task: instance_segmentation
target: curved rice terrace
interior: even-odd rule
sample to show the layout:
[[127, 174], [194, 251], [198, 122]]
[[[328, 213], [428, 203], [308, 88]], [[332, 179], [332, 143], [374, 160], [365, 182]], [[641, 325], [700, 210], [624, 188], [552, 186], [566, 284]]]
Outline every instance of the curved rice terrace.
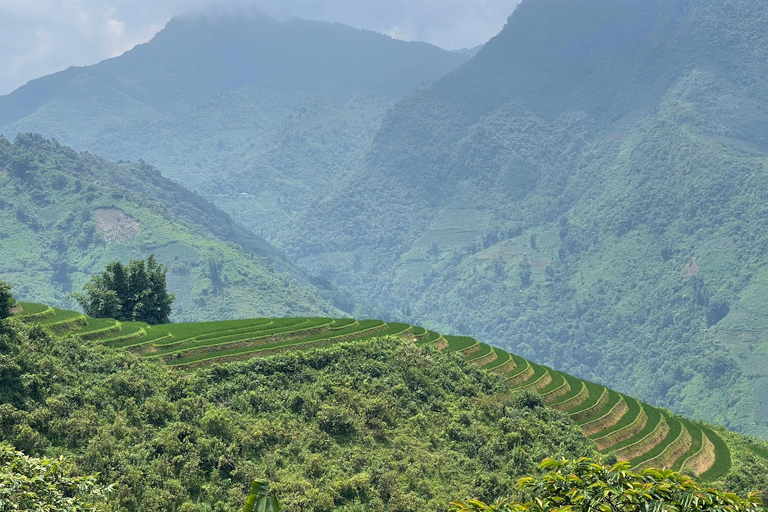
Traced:
[[546, 404], [568, 414], [595, 443], [599, 451], [630, 462], [636, 470], [650, 466], [688, 471], [707, 481], [717, 480], [726, 475], [731, 466], [731, 453], [723, 439], [713, 430], [600, 385], [565, 374], [465, 336], [449, 336], [406, 324], [369, 320], [321, 318], [297, 318], [253, 319], [150, 326], [143, 323], [90, 318], [76, 312], [52, 308], [37, 304], [21, 303], [22, 310], [16, 314], [22, 321], [39, 324], [57, 334], [72, 334], [110, 347], [131, 350], [143, 357], [160, 359], [170, 366], [186, 370], [255, 357], [263, 357], [286, 351], [321, 347], [344, 341], [362, 340], [389, 335], [398, 336], [442, 351], [459, 353], [468, 363], [496, 374], [505, 380], [510, 388], [538, 393]]

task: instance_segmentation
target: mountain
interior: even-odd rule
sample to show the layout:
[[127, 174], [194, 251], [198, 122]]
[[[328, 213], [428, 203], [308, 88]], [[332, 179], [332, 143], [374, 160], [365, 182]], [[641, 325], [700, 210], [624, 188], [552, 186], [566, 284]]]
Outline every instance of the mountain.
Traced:
[[226, 318], [260, 315], [332, 314], [340, 312], [320, 296], [343, 301], [343, 297], [330, 287], [319, 289], [310, 283], [310, 278], [287, 261], [282, 254], [263, 240], [237, 225], [223, 212], [199, 196], [171, 182], [148, 165], [128, 163], [114, 164], [86, 153], [80, 154], [56, 142], [37, 135], [19, 135], [13, 143], [0, 137], [0, 277], [16, 286], [15, 293], [19, 299], [43, 301], [62, 306], [70, 305], [65, 295], [81, 288], [91, 275], [102, 271], [107, 263], [118, 259], [124, 262], [154, 253], [160, 262], [168, 266], [168, 289], [177, 295], [173, 316], [174, 320]]
[[338, 24], [300, 20], [276, 21], [254, 10], [237, 13], [214, 13], [176, 17], [150, 41], [118, 57], [91, 66], [74, 68], [35, 80], [0, 99], [0, 133], [11, 139], [17, 133], [37, 132], [81, 151], [85, 150], [113, 160], [143, 160], [222, 207], [241, 216], [249, 228], [276, 241], [290, 221], [307, 210], [306, 190], [320, 191], [347, 175], [367, 148], [386, 111], [398, 99], [426, 83], [434, 81], [468, 60], [469, 56], [443, 50], [429, 44], [408, 42]]
[[483, 45], [482, 44], [472, 48], [465, 48], [454, 50], [452, 50], [456, 53], [469, 56], [469, 57], [473, 57], [482, 49]]
[[768, 88], [766, 62], [768, 10], [762, 3], [741, 1], [523, 0], [502, 31], [467, 64], [397, 103], [388, 113], [358, 169], [307, 213], [281, 246], [301, 264], [350, 289], [359, 300], [385, 316], [481, 337], [541, 363], [604, 383], [680, 413], [725, 424], [740, 431], [768, 437], [768, 375], [765, 342], [768, 326], [765, 262], [768, 238], [763, 197], [768, 193]]

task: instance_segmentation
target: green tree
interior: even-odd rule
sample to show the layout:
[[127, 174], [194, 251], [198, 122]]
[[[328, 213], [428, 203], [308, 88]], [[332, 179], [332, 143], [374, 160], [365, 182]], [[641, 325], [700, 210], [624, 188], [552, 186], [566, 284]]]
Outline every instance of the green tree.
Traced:
[[11, 293], [12, 286], [4, 281], [0, 281], [0, 320], [1, 320], [10, 316], [15, 302]]
[[521, 282], [523, 287], [527, 287], [531, 284], [532, 270], [532, 266], [527, 257], [527, 255], [520, 263], [518, 269]]
[[538, 477], [525, 477], [518, 482], [518, 488], [530, 497], [530, 501], [524, 502], [502, 498], [489, 505], [477, 499], [451, 502], [451, 512], [675, 512], [712, 511], [744, 512], [761, 510], [762, 503], [757, 493], [751, 493], [746, 500], [732, 493], [703, 488], [691, 478], [670, 470], [646, 469], [639, 473], [630, 471], [630, 463], [622, 462], [608, 467], [588, 458], [582, 458], [574, 461], [545, 459], [539, 469], [549, 470], [545, 475]]
[[0, 444], [0, 511], [42, 511], [81, 512], [102, 510], [104, 499], [112, 490], [112, 486], [100, 486], [95, 475], [82, 477], [69, 476], [63, 457], [55, 459], [45, 458], [39, 459], [27, 456], [6, 444]]
[[98, 318], [114, 318], [121, 321], [142, 321], [151, 324], [168, 323], [175, 295], [167, 293], [166, 282], [167, 269], [156, 261], [154, 255], [150, 255], [146, 260], [132, 260], [127, 267], [118, 261], [108, 264], [104, 272], [91, 278], [84, 288], [84, 293], [71, 294], [88, 315]]

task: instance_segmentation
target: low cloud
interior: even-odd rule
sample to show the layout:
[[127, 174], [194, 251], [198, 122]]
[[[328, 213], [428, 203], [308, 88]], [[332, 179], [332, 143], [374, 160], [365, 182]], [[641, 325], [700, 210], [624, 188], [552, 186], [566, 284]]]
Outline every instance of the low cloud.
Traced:
[[239, 8], [255, 6], [278, 18], [300, 18], [338, 22], [387, 34], [398, 39], [427, 41], [447, 49], [473, 47], [485, 42], [500, 30], [519, 0], [218, 0], [3, 0], [0, 5], [0, 94], [6, 94], [30, 80], [75, 65], [87, 65], [121, 54], [136, 45], [148, 41], [176, 14], [224, 6]]

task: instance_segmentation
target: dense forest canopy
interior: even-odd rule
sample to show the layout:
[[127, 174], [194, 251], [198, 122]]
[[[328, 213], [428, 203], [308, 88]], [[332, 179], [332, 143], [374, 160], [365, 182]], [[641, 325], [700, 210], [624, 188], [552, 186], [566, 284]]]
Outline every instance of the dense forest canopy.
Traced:
[[213, 367], [185, 376], [156, 360], [143, 360], [130, 353], [77, 339], [54, 338], [39, 328], [4, 322], [0, 342], [0, 439], [31, 456], [66, 455], [86, 474], [99, 472], [101, 484], [117, 483], [109, 501], [120, 510], [150, 511], [240, 510], [252, 479], [267, 478], [286, 510], [446, 510], [451, 499], [468, 494], [494, 500], [498, 495], [515, 493], [515, 480], [532, 471], [545, 456], [575, 458], [596, 453], [581, 432], [564, 414], [509, 395], [502, 380], [467, 365], [459, 359], [391, 337]]

